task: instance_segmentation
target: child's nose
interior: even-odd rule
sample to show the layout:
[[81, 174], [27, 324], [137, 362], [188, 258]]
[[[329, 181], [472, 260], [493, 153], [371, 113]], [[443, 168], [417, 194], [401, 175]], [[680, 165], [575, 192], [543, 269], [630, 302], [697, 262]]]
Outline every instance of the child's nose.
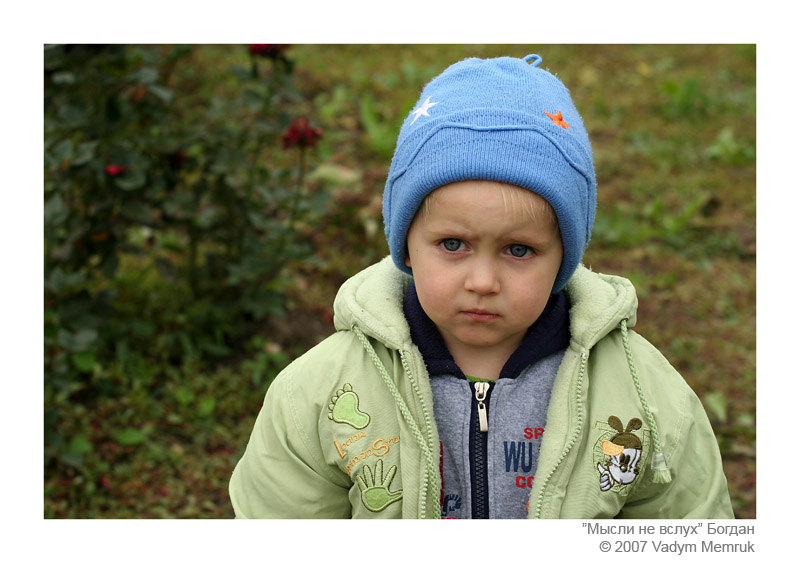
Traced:
[[483, 295], [495, 293], [499, 292], [499, 279], [493, 260], [480, 258], [474, 261], [465, 281], [465, 288], [470, 291]]

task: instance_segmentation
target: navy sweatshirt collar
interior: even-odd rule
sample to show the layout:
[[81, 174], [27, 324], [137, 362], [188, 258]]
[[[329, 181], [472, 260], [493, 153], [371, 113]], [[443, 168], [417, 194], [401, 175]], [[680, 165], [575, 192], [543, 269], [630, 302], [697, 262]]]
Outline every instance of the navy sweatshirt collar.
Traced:
[[[519, 347], [510, 357], [501, 371], [500, 378], [515, 378], [528, 366], [545, 357], [568, 346], [570, 337], [567, 293], [563, 290], [551, 296], [541, 315], [529, 328], [523, 341]], [[420, 351], [430, 374], [451, 374], [464, 377], [463, 372], [454, 361], [434, 323], [422, 309], [412, 280], [407, 289], [403, 310], [410, 327], [412, 340]]]

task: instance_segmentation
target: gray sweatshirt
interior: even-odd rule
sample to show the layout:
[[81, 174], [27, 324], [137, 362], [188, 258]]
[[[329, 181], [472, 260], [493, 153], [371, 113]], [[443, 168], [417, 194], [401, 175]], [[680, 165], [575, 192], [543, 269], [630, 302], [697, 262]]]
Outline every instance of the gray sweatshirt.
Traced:
[[564, 292], [552, 296], [541, 316], [529, 329], [519, 348], [509, 359], [496, 382], [472, 382], [454, 362], [434, 324], [421, 309], [413, 283], [408, 288], [404, 308], [414, 342], [421, 351], [430, 375], [434, 404], [434, 416], [440, 437], [442, 490], [442, 518], [524, 518], [537, 464], [540, 444], [545, 428], [551, 389], [569, 339], [568, 303]]

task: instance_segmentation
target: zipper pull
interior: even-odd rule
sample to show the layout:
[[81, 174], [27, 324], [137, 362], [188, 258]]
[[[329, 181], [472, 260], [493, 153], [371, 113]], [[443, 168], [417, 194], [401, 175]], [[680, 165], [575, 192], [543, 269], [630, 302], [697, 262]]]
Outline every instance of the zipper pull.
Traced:
[[490, 385], [488, 382], [475, 382], [475, 395], [477, 402], [480, 431], [483, 432], [488, 432], [488, 418], [486, 406], [484, 402], [486, 394], [489, 389]]

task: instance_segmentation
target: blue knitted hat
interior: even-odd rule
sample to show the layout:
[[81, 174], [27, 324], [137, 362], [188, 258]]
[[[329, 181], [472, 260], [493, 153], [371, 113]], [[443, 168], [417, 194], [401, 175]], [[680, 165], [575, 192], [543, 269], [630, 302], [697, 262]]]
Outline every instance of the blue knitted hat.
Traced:
[[530, 55], [524, 58], [467, 59], [451, 66], [425, 86], [418, 102], [401, 128], [383, 196], [383, 213], [386, 235], [394, 262], [403, 272], [412, 273], [405, 263], [408, 229], [421, 203], [430, 192], [446, 184], [468, 180], [490, 180], [514, 185], [531, 190], [549, 202], [555, 212], [561, 233], [564, 255], [552, 292], [561, 291], [577, 268], [591, 235], [596, 205], [596, 184], [590, 143], [582, 121], [565, 87], [555, 76], [538, 67], [542, 57]]

